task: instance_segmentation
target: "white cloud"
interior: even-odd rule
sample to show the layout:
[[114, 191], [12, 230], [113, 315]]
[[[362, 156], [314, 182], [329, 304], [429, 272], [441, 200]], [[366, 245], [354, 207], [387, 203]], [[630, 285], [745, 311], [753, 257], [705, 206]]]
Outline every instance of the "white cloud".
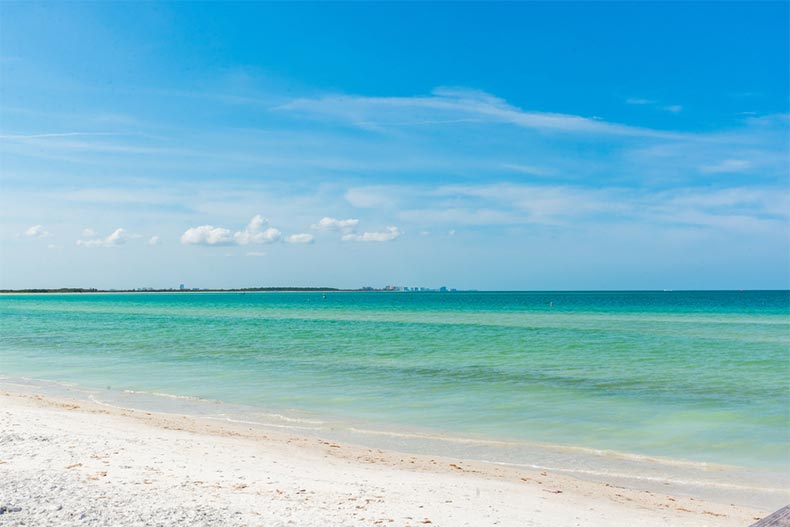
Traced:
[[274, 227], [263, 228], [268, 224], [268, 220], [259, 215], [255, 215], [245, 228], [232, 234], [229, 229], [207, 225], [190, 228], [181, 236], [181, 243], [188, 245], [206, 245], [215, 246], [236, 244], [241, 245], [273, 243], [280, 239], [282, 233]]
[[527, 111], [512, 105], [502, 99], [478, 90], [450, 88], [437, 88], [428, 96], [400, 97], [376, 97], [331, 95], [322, 97], [296, 99], [277, 108], [310, 116], [344, 120], [362, 128], [374, 130], [393, 125], [421, 125], [442, 122], [483, 122], [507, 124], [525, 128], [572, 133], [579, 133], [670, 138], [683, 135], [674, 133], [607, 122], [596, 118], [548, 112]]
[[181, 236], [181, 243], [187, 245], [228, 245], [233, 243], [233, 238], [230, 231], [224, 228], [208, 225], [204, 225], [187, 229]]
[[105, 247], [116, 247], [125, 244], [129, 236], [123, 228], [118, 228], [105, 238], [104, 239], [96, 238], [85, 240], [77, 240], [75, 245], [88, 248]]
[[118, 245], [125, 243], [127, 235], [125, 230], [121, 228], [118, 228], [105, 239], [105, 243], [109, 246]]
[[[636, 98], [630, 98], [626, 100], [626, 104], [635, 105], [647, 105], [654, 106], [660, 104], [661, 101], [652, 99]], [[661, 109], [670, 112], [674, 113], [678, 113], [682, 111], [684, 106], [675, 104], [673, 105], [668, 105], [661, 107]]]
[[317, 223], [312, 225], [311, 228], [316, 230], [325, 231], [337, 230], [348, 231], [353, 230], [359, 224], [359, 220], [350, 218], [342, 220], [330, 217], [324, 217]]
[[47, 248], [50, 250], [59, 250], [63, 248], [61, 245], [51, 244], [49, 244]]
[[[245, 253], [245, 256], [250, 257], [261, 257], [266, 256], [266, 252], [252, 251]], [[225, 255], [228, 256], [233, 256], [231, 255]]]
[[583, 187], [526, 185], [501, 183], [488, 185], [450, 185], [437, 188], [434, 194], [452, 199], [459, 206], [430, 210], [404, 211], [398, 216], [405, 219], [413, 218], [430, 219], [447, 223], [476, 225], [493, 224], [523, 224], [530, 223], [552, 225], [566, 224], [583, 216], [607, 214], [626, 214], [633, 208], [632, 196], [624, 195], [622, 189], [588, 189]]
[[656, 104], [658, 101], [650, 99], [638, 98], [630, 98], [626, 100], [627, 105], [628, 104], [635, 105], [649, 105]]
[[392, 193], [383, 187], [365, 187], [361, 188], [352, 188], [347, 191], [344, 196], [347, 201], [355, 207], [362, 208], [374, 208], [386, 205], [392, 203]]
[[448, 231], [448, 235], [450, 236], [454, 236], [456, 234], [456, 230], [454, 229], [452, 229]]
[[749, 169], [752, 167], [752, 163], [748, 160], [736, 159], [727, 159], [712, 165], [707, 165], [700, 168], [701, 171], [707, 173], [732, 173], [741, 172]]
[[540, 167], [535, 166], [523, 165], [512, 163], [502, 163], [500, 167], [517, 172], [523, 173], [536, 176], [547, 176], [552, 175], [554, 171]]
[[98, 236], [98, 233], [94, 230], [90, 228], [87, 228], [82, 231], [82, 237], [85, 238], [94, 238]]
[[159, 245], [161, 242], [161, 238], [157, 235], [153, 235], [155, 236], [150, 237], [148, 241], [147, 242], [148, 245], [152, 246]]
[[543, 186], [519, 184], [492, 184], [488, 185], [456, 185], [439, 187], [428, 193], [433, 206], [403, 211], [397, 215], [403, 221], [422, 224], [443, 225], [450, 236], [458, 226], [515, 225], [538, 225], [582, 229], [592, 226], [609, 226], [628, 223], [667, 227], [680, 225], [735, 230], [762, 230], [784, 226], [790, 221], [790, 196], [775, 187], [732, 187], [728, 188], [694, 187], [655, 191], [613, 187], [595, 189], [576, 186]]
[[43, 238], [51, 236], [51, 233], [50, 233], [44, 229], [43, 225], [35, 225], [28, 228], [24, 233], [26, 236], [30, 237], [39, 238]]
[[402, 233], [398, 227], [394, 226], [387, 226], [384, 231], [372, 232], [364, 232], [361, 234], [354, 234], [350, 233], [343, 236], [341, 240], [346, 241], [371, 242], [385, 242], [394, 240], [402, 235]]
[[314, 240], [314, 235], [307, 233], [300, 233], [294, 234], [289, 236], [285, 238], [285, 242], [291, 244], [311, 244]]
[[244, 230], [238, 231], [234, 234], [234, 239], [239, 245], [273, 243], [277, 241], [281, 238], [281, 233], [278, 229], [271, 227], [263, 229], [268, 224], [268, 220], [260, 215], [256, 215], [250, 221]]

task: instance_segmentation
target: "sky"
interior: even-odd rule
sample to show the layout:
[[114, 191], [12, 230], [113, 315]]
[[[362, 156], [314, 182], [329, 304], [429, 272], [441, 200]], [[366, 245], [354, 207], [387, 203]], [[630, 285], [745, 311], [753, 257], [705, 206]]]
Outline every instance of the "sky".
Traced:
[[623, 3], [242, 3], [0, 2], [0, 288], [65, 287], [125, 288], [314, 286], [349, 287], [396, 285], [491, 290], [656, 289], [773, 289], [790, 287], [790, 214], [788, 2]]

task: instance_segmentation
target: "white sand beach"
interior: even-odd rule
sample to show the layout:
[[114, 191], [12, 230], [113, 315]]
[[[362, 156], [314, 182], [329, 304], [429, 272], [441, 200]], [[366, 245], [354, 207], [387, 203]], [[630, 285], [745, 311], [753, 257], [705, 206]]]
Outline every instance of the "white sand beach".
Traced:
[[109, 408], [88, 403], [5, 392], [0, 397], [0, 525], [189, 526], [423, 526], [661, 526], [746, 526], [771, 512], [584, 481], [548, 472], [529, 471], [448, 458], [406, 455], [201, 420], [189, 417]]

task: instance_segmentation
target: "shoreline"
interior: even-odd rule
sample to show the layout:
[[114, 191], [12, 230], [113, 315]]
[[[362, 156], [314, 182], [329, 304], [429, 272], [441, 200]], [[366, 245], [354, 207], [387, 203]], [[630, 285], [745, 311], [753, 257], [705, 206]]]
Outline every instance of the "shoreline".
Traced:
[[726, 463], [570, 444], [548, 443], [498, 437], [454, 434], [450, 431], [391, 423], [371, 422], [281, 408], [265, 408], [204, 397], [86, 385], [38, 378], [0, 376], [0, 391], [50, 401], [65, 401], [65, 404], [126, 415], [153, 415], [168, 419], [189, 419], [215, 427], [234, 429], [266, 435], [290, 434], [303, 440], [322, 440], [359, 450], [372, 450], [390, 452], [402, 456], [441, 457], [505, 470], [553, 473], [581, 481], [716, 503], [725, 503], [755, 510], [772, 510], [784, 504], [790, 496], [781, 474]]
[[[300, 525], [467, 525], [607, 525], [748, 525], [772, 511], [658, 493], [579, 479], [558, 473], [448, 457], [410, 454], [345, 444], [324, 439], [187, 416], [110, 407], [90, 402], [2, 391], [1, 460], [7, 483], [0, 485], [0, 496], [8, 508], [22, 508], [7, 517], [37, 523], [102, 522], [103, 517], [118, 525], [118, 515], [139, 514], [141, 506], [168, 518], [166, 525], [222, 523], [232, 525], [289, 525], [281, 518], [290, 518]], [[42, 491], [57, 482], [57, 492]], [[112, 497], [93, 499], [108, 492]]]

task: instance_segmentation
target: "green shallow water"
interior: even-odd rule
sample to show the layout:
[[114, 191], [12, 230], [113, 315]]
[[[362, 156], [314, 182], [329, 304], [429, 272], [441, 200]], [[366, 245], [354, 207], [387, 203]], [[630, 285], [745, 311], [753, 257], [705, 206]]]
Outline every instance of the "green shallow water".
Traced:
[[296, 293], [228, 293], [8, 295], [0, 296], [0, 373], [7, 376], [66, 381], [87, 387], [194, 396], [285, 415], [298, 415], [366, 430], [410, 430], [461, 437], [582, 447], [703, 462], [728, 464], [786, 473], [790, 465], [790, 292], [441, 293]]

